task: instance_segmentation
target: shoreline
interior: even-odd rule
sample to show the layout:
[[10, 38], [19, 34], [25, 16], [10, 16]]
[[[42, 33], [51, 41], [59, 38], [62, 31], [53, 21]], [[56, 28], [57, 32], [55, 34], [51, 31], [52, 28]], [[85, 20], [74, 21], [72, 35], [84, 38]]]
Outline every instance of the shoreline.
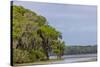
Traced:
[[[24, 66], [37, 65], [42, 65], [55, 64], [64, 64], [71, 63], [75, 63], [88, 62], [92, 62], [97, 61], [97, 54], [86, 54], [85, 56], [85, 53], [82, 57], [82, 55], [75, 55], [71, 56], [73, 55], [67, 56], [66, 54], [66, 57], [62, 57], [62, 59], [58, 59], [54, 58], [51, 59], [46, 61], [38, 61], [30, 63], [26, 63], [18, 64], [14, 64], [14, 66]], [[93, 55], [95, 56], [92, 56]], [[74, 57], [73, 58], [73, 56], [74, 56]], [[81, 57], [80, 58], [80, 56], [81, 56]]]

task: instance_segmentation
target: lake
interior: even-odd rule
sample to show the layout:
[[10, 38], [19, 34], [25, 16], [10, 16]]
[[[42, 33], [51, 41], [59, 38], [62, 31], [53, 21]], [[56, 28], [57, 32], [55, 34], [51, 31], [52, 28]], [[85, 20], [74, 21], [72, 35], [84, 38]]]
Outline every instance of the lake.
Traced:
[[[61, 61], [52, 62], [49, 64], [58, 64], [69, 63], [82, 62], [83, 62], [96, 61], [97, 59], [97, 54], [83, 54], [79, 55], [63, 55], [65, 56], [61, 57], [65, 59]], [[55, 59], [57, 57], [55, 56], [51, 56], [50, 59]]]

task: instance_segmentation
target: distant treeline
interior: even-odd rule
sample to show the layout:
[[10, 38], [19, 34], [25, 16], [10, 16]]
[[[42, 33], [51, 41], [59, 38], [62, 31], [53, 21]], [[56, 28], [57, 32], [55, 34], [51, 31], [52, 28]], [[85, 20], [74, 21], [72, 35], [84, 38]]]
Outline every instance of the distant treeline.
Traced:
[[86, 54], [97, 53], [97, 45], [93, 45], [95, 46], [66, 46], [64, 52], [65, 56], [66, 55], [79, 54]]

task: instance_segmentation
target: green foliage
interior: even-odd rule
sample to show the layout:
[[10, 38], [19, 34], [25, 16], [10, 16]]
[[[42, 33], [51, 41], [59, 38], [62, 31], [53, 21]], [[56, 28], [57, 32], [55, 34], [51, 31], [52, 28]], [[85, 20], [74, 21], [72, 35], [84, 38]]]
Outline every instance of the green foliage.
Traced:
[[57, 58], [61, 58], [61, 57], [64, 53], [64, 49], [65, 45], [64, 42], [62, 42], [58, 40], [59, 41], [53, 41], [52, 44], [53, 44], [52, 47], [53, 50], [51, 51], [57, 55]]
[[40, 30], [44, 33], [44, 36], [48, 36], [49, 38], [56, 39], [60, 37], [61, 35], [61, 33], [59, 32], [54, 28], [50, 26], [44, 25], [46, 26], [41, 26]]
[[36, 53], [37, 59], [42, 60], [44, 60], [46, 57], [45, 53], [39, 50], [37, 50]]
[[13, 50], [13, 62], [16, 63], [23, 63], [30, 62], [29, 54], [26, 50], [14, 49]]
[[[44, 60], [48, 60], [49, 58], [49, 54], [50, 52], [54, 52], [56, 55], [61, 57], [64, 51], [63, 46], [64, 48], [64, 44], [61, 39], [62, 38], [61, 33], [54, 28], [49, 25], [48, 24], [46, 18], [42, 16], [38, 15], [34, 12], [28, 9], [23, 8], [25, 7], [13, 5], [12, 7], [13, 9], [12, 13], [13, 13], [11, 17], [12, 17], [13, 23], [12, 21], [13, 27], [12, 35], [13, 37], [13, 44], [14, 48], [13, 46], [14, 51], [13, 54], [14, 58], [13, 56], [14, 63], [25, 63], [39, 61]], [[53, 43], [55, 41], [58, 43]]]

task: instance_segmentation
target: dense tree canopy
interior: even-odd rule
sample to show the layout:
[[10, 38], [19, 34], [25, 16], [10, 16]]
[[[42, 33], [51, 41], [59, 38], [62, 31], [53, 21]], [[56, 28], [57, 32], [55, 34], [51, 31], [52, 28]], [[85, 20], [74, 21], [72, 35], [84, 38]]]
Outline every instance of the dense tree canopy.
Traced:
[[25, 7], [13, 5], [12, 8], [13, 9], [12, 12], [12, 22], [13, 26], [12, 30], [13, 29], [12, 33], [13, 41], [13, 57], [14, 63], [24, 63], [37, 61], [42, 60], [48, 60], [49, 58], [49, 53], [51, 52], [55, 54], [58, 58], [61, 58], [62, 54], [63, 56], [64, 50], [64, 41], [63, 43], [61, 33], [54, 28], [52, 26], [48, 25], [48, 23], [45, 17], [39, 15], [32, 11], [28, 9], [23, 8]]

